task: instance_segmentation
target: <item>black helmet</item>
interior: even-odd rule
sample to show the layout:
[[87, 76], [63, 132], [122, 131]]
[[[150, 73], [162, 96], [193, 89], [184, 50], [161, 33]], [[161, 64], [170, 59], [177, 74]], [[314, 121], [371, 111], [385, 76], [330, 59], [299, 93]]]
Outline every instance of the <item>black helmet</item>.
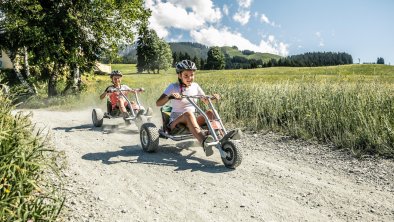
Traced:
[[113, 76], [118, 76], [122, 77], [123, 76], [121, 72], [117, 70], [113, 70], [110, 75], [111, 80]]
[[193, 62], [189, 60], [183, 60], [179, 62], [176, 65], [176, 73], [179, 74], [183, 71], [186, 70], [193, 70], [193, 71], [197, 70], [197, 68], [194, 62]]

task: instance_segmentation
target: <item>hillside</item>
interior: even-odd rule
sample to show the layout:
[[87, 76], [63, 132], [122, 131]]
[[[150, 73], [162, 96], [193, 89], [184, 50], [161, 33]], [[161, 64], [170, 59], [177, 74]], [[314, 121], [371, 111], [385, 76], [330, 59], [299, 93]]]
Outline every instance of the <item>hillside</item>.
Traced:
[[207, 55], [209, 48], [209, 47], [198, 43], [186, 42], [171, 42], [173, 43], [169, 43], [172, 51], [174, 54], [174, 52], [178, 54], [180, 53], [185, 54], [185, 53], [189, 54], [191, 58], [197, 57], [198, 58], [202, 58], [205, 60], [207, 59]]
[[[177, 54], [181, 53], [183, 54], [187, 53], [191, 59], [197, 57], [198, 59], [203, 58], [205, 61], [207, 58], [207, 54], [209, 50], [208, 46], [199, 43], [187, 42], [171, 42], [169, 44], [171, 49], [173, 53], [177, 53]], [[224, 46], [220, 47], [225, 56], [231, 59], [236, 56], [245, 58], [246, 59], [254, 59], [259, 60], [260, 58], [263, 62], [267, 62], [273, 58], [277, 60], [282, 57], [277, 55], [266, 53], [255, 52], [248, 50], [240, 51], [235, 47]], [[127, 58], [128, 61], [132, 61], [133, 64], [137, 60], [136, 49], [136, 45], [132, 45], [125, 48], [119, 53], [121, 57]]]
[[225, 47], [221, 47], [222, 52], [230, 58], [232, 58], [236, 56], [241, 57], [243, 57], [247, 59], [256, 59], [256, 60], [260, 59], [264, 62], [267, 62], [272, 59], [276, 59], [277, 60], [281, 58], [281, 56], [273, 54], [267, 53], [254, 52], [249, 50], [240, 51], [239, 49], [233, 46], [234, 47], [223, 46]]

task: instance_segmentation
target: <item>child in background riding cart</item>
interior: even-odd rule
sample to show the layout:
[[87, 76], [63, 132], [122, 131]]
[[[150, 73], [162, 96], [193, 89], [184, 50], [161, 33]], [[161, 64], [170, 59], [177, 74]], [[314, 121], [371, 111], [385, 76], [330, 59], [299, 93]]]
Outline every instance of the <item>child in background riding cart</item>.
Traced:
[[[201, 116], [196, 116], [196, 109], [188, 100], [182, 97], [182, 95], [192, 96], [199, 95], [206, 95], [198, 84], [194, 82], [196, 67], [195, 63], [189, 60], [184, 60], [177, 63], [176, 68], [176, 72], [178, 76], [178, 81], [169, 85], [165, 90], [156, 103], [157, 106], [163, 106], [170, 100], [172, 108], [170, 118], [168, 125], [169, 130], [172, 131], [179, 126], [177, 124], [184, 124], [193, 135], [200, 143], [203, 147], [207, 157], [213, 154], [212, 146], [206, 145], [215, 139], [210, 135], [206, 135], [201, 129], [201, 126], [205, 124], [205, 119]], [[209, 119], [211, 120], [215, 117], [210, 109], [206, 113]], [[216, 94], [212, 97], [217, 100], [220, 97]], [[208, 103], [206, 99], [202, 97], [201, 99], [204, 103]]]
[[[113, 85], [106, 87], [105, 91], [100, 95], [100, 100], [107, 98], [107, 111], [103, 112], [100, 108], [94, 108], [92, 111], [92, 122], [95, 127], [102, 127], [104, 118], [109, 119], [123, 117], [126, 125], [130, 125], [133, 121], [139, 129], [144, 122], [149, 122], [152, 117], [152, 110], [149, 106], [146, 110], [140, 101], [138, 94], [145, 91], [143, 88], [133, 89], [127, 86], [121, 84], [122, 73], [116, 70], [114, 70], [110, 75], [111, 80]], [[134, 101], [130, 101], [128, 94], [133, 92]]]
[[[135, 89], [131, 89], [129, 86], [121, 84], [122, 76], [123, 76], [121, 72], [117, 70], [115, 70], [111, 72], [110, 77], [113, 84], [113, 85], [107, 87], [104, 92], [99, 96], [101, 100], [107, 97], [108, 96], [110, 104], [109, 110], [107, 110], [110, 114], [114, 112], [119, 111], [124, 118], [128, 118], [129, 114], [127, 110], [128, 106], [128, 103], [124, 97], [119, 94], [121, 93], [117, 90], [120, 90], [126, 95], [131, 92], [134, 93], [139, 92], [143, 92], [143, 88]], [[137, 107], [137, 106], [134, 101], [131, 101], [131, 106], [133, 106], [128, 108], [130, 109], [134, 109], [138, 114], [142, 114], [145, 112], [144, 107]]]

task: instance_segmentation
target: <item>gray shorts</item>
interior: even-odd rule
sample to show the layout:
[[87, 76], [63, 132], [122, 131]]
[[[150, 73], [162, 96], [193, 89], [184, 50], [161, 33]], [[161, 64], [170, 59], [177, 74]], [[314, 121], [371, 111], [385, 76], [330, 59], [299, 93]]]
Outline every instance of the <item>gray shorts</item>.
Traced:
[[170, 124], [180, 116], [184, 113], [182, 112], [171, 112], [171, 113], [169, 121], [168, 126], [170, 126]]
[[[185, 112], [171, 112], [170, 118], [169, 120], [168, 127], [170, 127], [171, 123], [174, 121], [184, 113]], [[197, 118], [198, 114], [196, 113], [194, 113]]]

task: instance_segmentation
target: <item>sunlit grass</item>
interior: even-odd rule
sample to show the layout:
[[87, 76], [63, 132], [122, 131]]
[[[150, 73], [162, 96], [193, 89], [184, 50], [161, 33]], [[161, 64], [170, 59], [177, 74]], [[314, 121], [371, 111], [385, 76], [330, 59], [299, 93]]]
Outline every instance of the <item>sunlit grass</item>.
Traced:
[[[47, 177], [49, 171], [54, 175], [52, 158], [53, 156], [44, 142], [43, 138], [34, 134], [34, 127], [30, 121], [30, 117], [25, 115], [20, 114], [12, 115], [11, 110], [13, 109], [8, 100], [0, 95], [2, 106], [0, 106], [0, 221], [55, 221], [63, 202], [58, 189], [54, 185]], [[56, 186], [60, 187], [61, 183], [58, 179]]]

